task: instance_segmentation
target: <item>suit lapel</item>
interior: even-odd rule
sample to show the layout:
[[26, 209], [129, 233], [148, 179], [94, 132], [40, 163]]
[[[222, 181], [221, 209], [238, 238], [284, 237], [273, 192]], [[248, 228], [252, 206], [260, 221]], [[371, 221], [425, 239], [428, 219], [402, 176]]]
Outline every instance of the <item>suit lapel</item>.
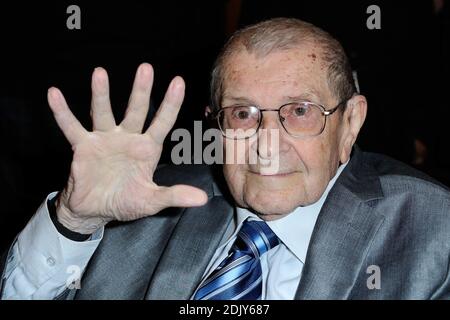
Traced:
[[215, 196], [204, 207], [187, 209], [177, 226], [154, 274], [146, 295], [146, 299], [189, 299], [200, 282], [203, 274], [222, 238], [233, 216], [233, 207], [221, 196]]
[[382, 217], [373, 213], [371, 202], [383, 197], [378, 176], [374, 168], [364, 164], [363, 154], [355, 147], [352, 159], [334, 185], [319, 215], [310, 243], [299, 286], [295, 298], [300, 299], [346, 299], [350, 297], [352, 288], [361, 269], [371, 241], [377, 230], [381, 225], [383, 221]]

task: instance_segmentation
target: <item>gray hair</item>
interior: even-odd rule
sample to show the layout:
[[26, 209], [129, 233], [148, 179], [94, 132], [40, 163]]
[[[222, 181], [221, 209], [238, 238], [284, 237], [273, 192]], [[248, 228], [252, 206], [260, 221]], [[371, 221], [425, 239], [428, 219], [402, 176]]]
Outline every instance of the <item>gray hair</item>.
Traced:
[[255, 54], [258, 57], [264, 57], [274, 51], [281, 50], [286, 50], [296, 48], [305, 42], [319, 45], [322, 50], [320, 58], [328, 65], [327, 72], [327, 80], [329, 88], [334, 95], [340, 102], [350, 98], [356, 91], [351, 68], [349, 60], [342, 46], [335, 38], [325, 31], [309, 23], [293, 18], [274, 18], [244, 28], [235, 32], [225, 45], [216, 60], [211, 75], [210, 90], [211, 107], [213, 111], [217, 110], [221, 104], [224, 88], [224, 79], [227, 68], [227, 63], [232, 55], [240, 52], [245, 48], [247, 52]]

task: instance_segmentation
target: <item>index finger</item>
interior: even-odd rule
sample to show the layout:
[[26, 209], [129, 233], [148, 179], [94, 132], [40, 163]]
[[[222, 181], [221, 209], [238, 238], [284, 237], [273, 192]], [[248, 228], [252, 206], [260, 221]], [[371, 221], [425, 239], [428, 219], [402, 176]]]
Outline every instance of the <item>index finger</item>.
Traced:
[[146, 134], [150, 134], [158, 143], [162, 144], [165, 138], [172, 128], [175, 123], [179, 111], [184, 98], [185, 85], [184, 81], [181, 77], [177, 76], [172, 80], [170, 84], [163, 100], [149, 127], [146, 132]]

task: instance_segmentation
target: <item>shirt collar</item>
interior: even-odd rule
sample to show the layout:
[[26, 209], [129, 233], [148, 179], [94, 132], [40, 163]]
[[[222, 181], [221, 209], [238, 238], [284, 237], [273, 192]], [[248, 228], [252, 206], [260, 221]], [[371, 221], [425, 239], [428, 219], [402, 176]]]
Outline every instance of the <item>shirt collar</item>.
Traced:
[[[324, 192], [318, 201], [310, 205], [296, 208], [294, 211], [282, 218], [272, 221], [268, 221], [267, 224], [288, 249], [300, 260], [305, 263], [306, 256], [309, 244], [314, 228], [316, 222], [321, 209], [327, 197], [329, 192], [334, 185], [337, 179], [348, 163], [348, 161], [344, 164], [340, 165], [334, 177], [329, 182]], [[242, 223], [248, 218], [251, 220], [262, 220], [247, 209], [238, 207], [236, 212], [237, 216], [236, 224], [237, 226], [236, 230], [240, 230]]]

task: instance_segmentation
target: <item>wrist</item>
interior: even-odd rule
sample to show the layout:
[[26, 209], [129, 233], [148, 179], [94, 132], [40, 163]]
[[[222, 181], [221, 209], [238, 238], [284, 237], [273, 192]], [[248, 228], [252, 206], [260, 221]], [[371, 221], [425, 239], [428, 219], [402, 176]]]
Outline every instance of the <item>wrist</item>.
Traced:
[[71, 240], [74, 241], [80, 242], [85, 241], [89, 239], [91, 235], [89, 234], [83, 234], [75, 232], [69, 229], [59, 222], [56, 211], [56, 203], [57, 197], [55, 197], [52, 199], [47, 200], [47, 206], [50, 218], [58, 232], [66, 238]]
[[103, 219], [98, 217], [80, 217], [73, 213], [64, 203], [60, 197], [58, 197], [55, 204], [56, 216], [57, 223], [58, 223], [71, 232], [82, 235], [83, 236], [88, 237], [104, 226], [108, 222]]

